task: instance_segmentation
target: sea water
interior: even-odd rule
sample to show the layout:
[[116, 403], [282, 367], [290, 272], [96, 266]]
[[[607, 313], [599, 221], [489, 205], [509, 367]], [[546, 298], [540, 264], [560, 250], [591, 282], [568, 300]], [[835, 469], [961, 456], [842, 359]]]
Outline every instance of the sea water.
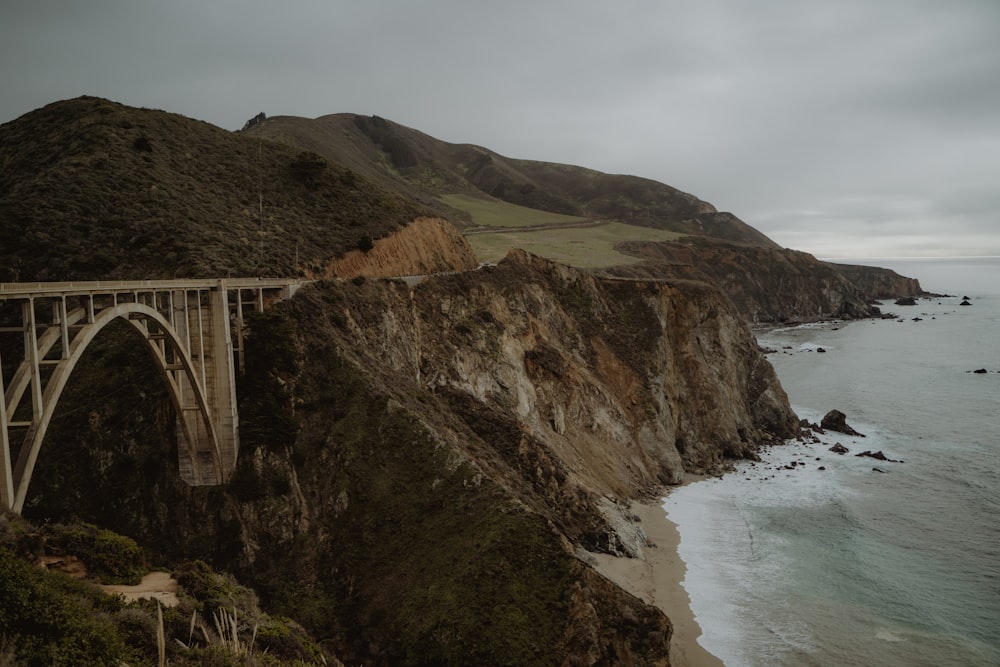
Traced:
[[[867, 437], [854, 437], [828, 431], [816, 443], [792, 441], [764, 452], [761, 462], [740, 463], [736, 472], [676, 489], [663, 502], [681, 535], [680, 554], [688, 569], [684, 586], [704, 635], [698, 641], [729, 666], [756, 665], [1000, 665], [1000, 257], [956, 260], [844, 260], [891, 268], [920, 280], [924, 290], [951, 295], [919, 300], [917, 306], [882, 305], [895, 319], [827, 323], [760, 332], [759, 344], [777, 351], [768, 355], [798, 416], [817, 423], [832, 408], [846, 413], [849, 424]], [[897, 462], [855, 456], [868, 449]], [[828, 450], [837, 442], [851, 450], [842, 456]], [[972, 306], [959, 305], [966, 295]]]

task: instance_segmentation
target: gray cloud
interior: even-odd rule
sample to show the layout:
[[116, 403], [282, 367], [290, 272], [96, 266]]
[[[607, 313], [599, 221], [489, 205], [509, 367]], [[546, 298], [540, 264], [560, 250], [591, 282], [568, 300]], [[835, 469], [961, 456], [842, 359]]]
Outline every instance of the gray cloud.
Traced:
[[134, 105], [165, 109], [234, 129], [257, 112], [313, 117], [343, 111], [382, 115], [448, 141], [477, 143], [511, 156], [578, 164], [606, 171], [650, 177], [680, 187], [733, 212], [783, 244], [827, 256], [1000, 254], [996, 219], [1000, 148], [1000, 4], [993, 0], [895, 0], [806, 3], [789, 0], [683, 2], [663, 0], [626, 0], [616, 3], [511, 0], [504, 3], [463, 0], [336, 2], [308, 0], [282, 4], [228, 0], [212, 2], [135, 3], [128, 0], [44, 0], [6, 8], [0, 30], [0, 123], [56, 100], [90, 93]]

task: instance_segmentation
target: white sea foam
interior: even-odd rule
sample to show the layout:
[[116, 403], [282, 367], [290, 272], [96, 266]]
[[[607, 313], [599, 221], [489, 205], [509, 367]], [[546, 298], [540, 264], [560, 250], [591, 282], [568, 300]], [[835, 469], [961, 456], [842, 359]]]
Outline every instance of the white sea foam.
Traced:
[[905, 641], [903, 638], [884, 628], [879, 628], [875, 633], [876, 638], [884, 641], [893, 642], [900, 642]]
[[[799, 508], [829, 504], [852, 493], [843, 483], [842, 476], [871, 474], [873, 459], [852, 456], [873, 444], [881, 444], [882, 438], [863, 438], [827, 432], [816, 443], [795, 441], [763, 451], [759, 462], [741, 462], [734, 471], [720, 478], [706, 480], [674, 490], [663, 502], [669, 518], [678, 525], [681, 538], [678, 554], [688, 566], [684, 586], [692, 601], [692, 610], [703, 632], [700, 643], [728, 665], [754, 664], [747, 651], [756, 656], [777, 652], [811, 652], [815, 647], [808, 628], [792, 616], [761, 626], [761, 616], [747, 613], [759, 590], [780, 588], [789, 563], [783, 558], [779, 537], [757, 531], [747, 512], [774, 507]], [[828, 450], [839, 441], [852, 451], [842, 456]], [[821, 418], [802, 408], [797, 413], [816, 422]]]

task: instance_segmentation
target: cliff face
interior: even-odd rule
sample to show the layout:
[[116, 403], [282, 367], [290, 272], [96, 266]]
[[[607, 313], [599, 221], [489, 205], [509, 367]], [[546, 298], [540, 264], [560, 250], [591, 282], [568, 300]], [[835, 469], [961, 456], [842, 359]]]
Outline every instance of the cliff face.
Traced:
[[[690, 238], [682, 242], [660, 243], [627, 242], [620, 247], [623, 251], [647, 259], [646, 263], [612, 269], [615, 275], [684, 278], [705, 281], [718, 287], [730, 298], [745, 318], [754, 323], [809, 321], [832, 317], [850, 319], [874, 316], [880, 312], [868, 303], [885, 289], [897, 288], [906, 293], [915, 287], [909, 279], [889, 280], [880, 270], [867, 267], [849, 275], [842, 271], [840, 266], [820, 261], [808, 253], [786, 249], [739, 246]], [[853, 281], [855, 276], [864, 278], [861, 287]]]
[[310, 278], [334, 278], [347, 279], [360, 276], [371, 278], [418, 275], [474, 269], [478, 263], [475, 253], [462, 235], [446, 219], [421, 217], [394, 234], [373, 242], [373, 247], [366, 251], [352, 250], [340, 258], [330, 261], [321, 275], [309, 274]]
[[751, 452], [759, 443], [794, 433], [796, 421], [778, 381], [736, 313], [714, 289], [704, 285], [602, 280], [516, 251], [496, 268], [430, 278], [413, 290], [399, 282], [318, 284], [267, 316], [274, 333], [256, 331], [258, 345], [283, 345], [289, 352], [257, 356], [284, 361], [249, 372], [263, 387], [279, 385], [288, 403], [280, 412], [298, 424], [294, 438], [245, 442], [233, 488], [251, 490], [279, 478], [287, 492], [280, 497], [245, 492], [231, 500], [246, 546], [238, 567], [262, 589], [266, 599], [336, 645], [340, 657], [387, 665], [407, 657], [413, 664], [667, 664], [668, 620], [606, 581], [573, 555], [576, 548], [639, 556], [645, 539], [619, 502], [679, 480], [684, 469], [702, 469]]
[[868, 299], [886, 299], [907, 296], [919, 296], [925, 294], [918, 280], [902, 276], [890, 269], [857, 265], [848, 265], [836, 263], [827, 263], [849, 279]]
[[[429, 280], [411, 293], [400, 288], [380, 294], [381, 307], [374, 310], [360, 300], [345, 306], [351, 350], [371, 364], [387, 365], [393, 374], [429, 391], [460, 392], [479, 402], [503, 409], [531, 436], [547, 443], [563, 460], [580, 459], [588, 486], [604, 493], [635, 494], [665, 480], [678, 481], [682, 462], [695, 468], [711, 465], [720, 454], [739, 456], [760, 439], [762, 428], [782, 431], [781, 419], [772, 414], [784, 401], [777, 384], [767, 364], [758, 359], [751, 337], [718, 293], [703, 285], [603, 280], [514, 250], [499, 268]], [[625, 469], [613, 449], [638, 446]], [[698, 419], [686, 414], [680, 405], [698, 406]]]

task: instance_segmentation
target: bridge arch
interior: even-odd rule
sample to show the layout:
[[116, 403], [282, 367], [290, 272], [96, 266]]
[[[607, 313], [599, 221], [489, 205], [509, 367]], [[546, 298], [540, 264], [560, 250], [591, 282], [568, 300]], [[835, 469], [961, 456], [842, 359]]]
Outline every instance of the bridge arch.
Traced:
[[[178, 332], [160, 312], [142, 303], [121, 303], [103, 309], [88, 323], [82, 326], [70, 343], [68, 353], [55, 366], [43, 389], [41, 413], [28, 429], [13, 471], [13, 494], [10, 506], [17, 513], [23, 509], [29, 483], [46, 433], [60, 398], [73, 371], [92, 341], [107, 326], [116, 320], [123, 319], [139, 334], [155, 361], [161, 377], [165, 382], [175, 410], [179, 417], [191, 406], [185, 404], [182, 387], [173, 374], [181, 371], [187, 378], [200, 419], [211, 441], [213, 473], [220, 478], [222, 474], [222, 455], [217, 434], [204, 390], [197, 380], [195, 365]], [[22, 394], [27, 387], [31, 361], [27, 359], [20, 364], [11, 388]], [[38, 343], [41, 357], [57, 343], [58, 336], [50, 333], [50, 328]], [[189, 420], [179, 419], [179, 427], [190, 444], [195, 438]], [[77, 322], [82, 319], [83, 309], [77, 309], [68, 315], [70, 321]], [[193, 457], [193, 466], [205, 465], [198, 457]]]
[[[304, 282], [294, 279], [239, 279], [50, 283], [0, 283], [0, 304], [10, 320], [20, 304], [20, 326], [0, 326], [0, 334], [16, 334], [24, 338], [24, 356], [8, 379], [0, 357], [0, 504], [17, 512], [22, 511], [31, 477], [59, 399], [76, 365], [96, 336], [111, 323], [122, 318], [141, 336], [167, 388], [176, 414], [179, 473], [190, 486], [224, 484], [235, 467], [239, 444], [234, 374], [243, 362], [243, 307], [263, 311], [268, 303], [290, 297]], [[12, 433], [23, 437], [18, 450], [11, 450]], [[51, 307], [52, 317], [44, 323], [46, 307]]]

